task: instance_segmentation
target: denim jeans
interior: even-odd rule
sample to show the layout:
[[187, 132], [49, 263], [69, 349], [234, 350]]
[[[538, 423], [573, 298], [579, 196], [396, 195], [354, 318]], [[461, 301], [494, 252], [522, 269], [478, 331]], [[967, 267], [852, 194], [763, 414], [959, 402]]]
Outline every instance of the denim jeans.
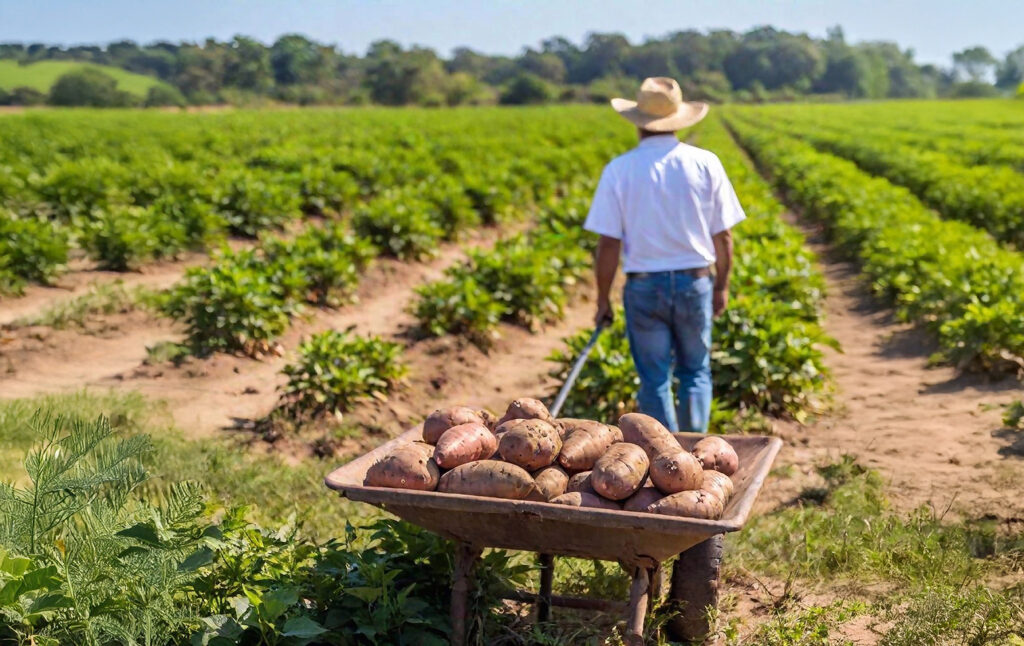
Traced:
[[[710, 360], [713, 279], [709, 277], [694, 278], [682, 272], [658, 272], [628, 278], [624, 290], [624, 301], [628, 339], [640, 381], [638, 403], [640, 411], [661, 421], [669, 430], [707, 432], [712, 396]], [[672, 387], [673, 375], [678, 382], [678, 407], [674, 402]]]

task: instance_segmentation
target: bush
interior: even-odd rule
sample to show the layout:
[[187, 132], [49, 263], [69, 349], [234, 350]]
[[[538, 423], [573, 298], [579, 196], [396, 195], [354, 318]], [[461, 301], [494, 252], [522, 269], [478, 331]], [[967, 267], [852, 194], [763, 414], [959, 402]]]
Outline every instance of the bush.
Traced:
[[299, 358], [283, 368], [282, 373], [289, 378], [284, 388], [280, 408], [296, 418], [313, 418], [329, 414], [337, 415], [351, 409], [356, 402], [371, 397], [385, 397], [407, 372], [407, 367], [398, 360], [403, 348], [401, 344], [385, 341], [378, 337], [359, 337], [330, 329], [314, 335], [299, 345]]
[[508, 105], [542, 104], [551, 102], [557, 97], [557, 91], [552, 85], [535, 75], [527, 73], [522, 73], [515, 77], [502, 91], [499, 100], [501, 104]]
[[1016, 91], [1016, 98], [1020, 99], [1024, 99], [1024, 82], [1022, 82], [1018, 87]]
[[138, 101], [130, 94], [117, 89], [117, 80], [100, 70], [88, 66], [80, 69], [68, 72], [58, 78], [50, 90], [48, 103], [58, 106], [117, 107], [131, 106]]
[[187, 101], [183, 94], [175, 87], [165, 84], [158, 84], [149, 88], [144, 103], [145, 107], [186, 107]]
[[36, 106], [45, 104], [47, 100], [47, 95], [34, 88], [23, 86], [19, 86], [12, 89], [8, 95], [8, 104], [16, 106]]
[[422, 331], [431, 336], [439, 337], [448, 334], [464, 335], [480, 347], [488, 347], [494, 339], [494, 329], [500, 321], [504, 308], [485, 288], [481, 287], [473, 277], [469, 276], [462, 280], [436, 281], [416, 288], [417, 299], [412, 311], [418, 320]]

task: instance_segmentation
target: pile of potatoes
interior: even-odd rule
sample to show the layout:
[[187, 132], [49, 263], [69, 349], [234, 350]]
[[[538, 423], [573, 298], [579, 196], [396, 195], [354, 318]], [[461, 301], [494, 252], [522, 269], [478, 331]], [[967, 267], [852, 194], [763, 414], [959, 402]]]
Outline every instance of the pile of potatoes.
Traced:
[[537, 399], [524, 398], [513, 401], [500, 419], [488, 411], [459, 406], [435, 411], [424, 421], [422, 441], [402, 445], [369, 468], [363, 483], [368, 486], [389, 487], [546, 502], [571, 506], [712, 519], [719, 519], [735, 487], [730, 477], [738, 468], [738, 456], [727, 440], [711, 435], [697, 442], [692, 451], [686, 451], [660, 422], [649, 416], [637, 413], [624, 414], [616, 427], [587, 419], [553, 418], [547, 408]]

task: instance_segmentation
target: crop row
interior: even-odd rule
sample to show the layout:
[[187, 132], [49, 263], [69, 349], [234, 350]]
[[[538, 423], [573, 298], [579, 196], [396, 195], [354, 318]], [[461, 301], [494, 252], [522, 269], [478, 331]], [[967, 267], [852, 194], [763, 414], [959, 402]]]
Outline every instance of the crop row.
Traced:
[[[800, 418], [818, 407], [829, 385], [822, 350], [823, 346], [834, 344], [819, 325], [825, 282], [801, 233], [782, 220], [783, 207], [774, 199], [770, 187], [757, 175], [718, 120], [707, 120], [696, 133], [696, 142], [718, 154], [735, 186], [749, 218], [735, 229], [736, 258], [729, 310], [714, 323], [712, 374], [717, 410], [745, 408]], [[612, 328], [603, 334], [566, 404], [566, 414], [610, 420], [633, 406], [638, 384], [625, 333], [624, 317], [619, 313]], [[552, 374], [563, 379], [590, 332], [582, 332], [566, 339], [566, 349], [551, 356], [557, 366]]]
[[362, 231], [381, 242], [386, 228], [416, 230], [409, 253], [414, 256], [438, 234], [424, 219], [401, 211], [423, 211], [423, 202], [450, 211], [444, 218], [454, 223], [495, 222], [547, 195], [568, 178], [591, 172], [619, 144], [622, 127], [590, 108], [564, 108], [547, 110], [458, 112], [408, 111], [386, 115], [372, 111], [263, 112], [216, 115], [103, 114], [58, 112], [5, 119], [5, 138], [0, 147], [0, 227], [5, 243], [16, 235], [30, 238], [38, 253], [5, 253], [0, 273], [0, 290], [18, 292], [25, 282], [47, 282], [59, 273], [69, 257], [85, 254], [109, 269], [123, 270], [152, 259], [176, 256], [185, 251], [216, 248], [226, 236], [251, 237], [286, 227], [306, 215], [348, 216], [376, 197], [376, 211], [363, 214]]
[[945, 359], [961, 367], [996, 372], [1024, 367], [1024, 269], [1020, 255], [1002, 247], [986, 233], [965, 223], [941, 219], [908, 190], [868, 174], [849, 161], [819, 151], [808, 144], [740, 118], [730, 118], [730, 124], [742, 144], [773, 177], [778, 187], [809, 217], [822, 221], [841, 251], [859, 261], [876, 294], [893, 303], [902, 319], [924, 324], [938, 335], [942, 351], [936, 359]]
[[[999, 240], [1024, 248], [1024, 175], [1003, 166], [966, 166], [956, 159], [942, 153], [895, 144], [887, 131], [853, 131], [830, 127], [815, 127], [796, 121], [772, 121], [777, 129], [806, 140], [816, 147], [853, 161], [861, 168], [911, 190], [926, 204], [934, 208], [945, 217], [964, 221], [987, 230]], [[763, 126], [766, 122], [757, 120]]]

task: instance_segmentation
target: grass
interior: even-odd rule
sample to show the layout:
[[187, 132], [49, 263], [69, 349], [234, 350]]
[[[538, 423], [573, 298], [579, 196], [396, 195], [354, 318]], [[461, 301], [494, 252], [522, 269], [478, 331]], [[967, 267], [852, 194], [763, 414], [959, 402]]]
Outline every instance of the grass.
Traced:
[[159, 85], [166, 85], [163, 81], [149, 76], [134, 73], [116, 67], [73, 61], [41, 61], [27, 65], [21, 65], [16, 61], [9, 59], [0, 59], [0, 88], [10, 90], [16, 87], [30, 87], [44, 93], [48, 92], [57, 79], [68, 72], [87, 67], [97, 69], [115, 78], [119, 89], [143, 98], [150, 88]]
[[155, 302], [156, 292], [140, 287], [131, 288], [124, 285], [123, 281], [118, 280], [111, 283], [92, 285], [87, 292], [75, 297], [55, 304], [34, 315], [15, 320], [11, 327], [45, 326], [57, 329], [86, 329], [89, 323], [94, 317], [119, 313], [126, 313], [140, 308], [151, 307]]
[[267, 526], [277, 526], [293, 513], [304, 522], [305, 533], [323, 539], [343, 534], [346, 521], [377, 514], [367, 506], [354, 506], [328, 491], [322, 483], [323, 476], [337, 464], [312, 459], [291, 465], [276, 456], [253, 454], [231, 438], [187, 439], [175, 428], [165, 407], [134, 392], [83, 392], [0, 401], [0, 481], [21, 480], [25, 477], [20, 463], [34, 440], [28, 422], [36, 410], [41, 409], [60, 414], [91, 418], [106, 414], [117, 432], [126, 434], [145, 433], [152, 437], [155, 449], [147, 463], [155, 478], [150, 485], [158, 492], [175, 481], [190, 480], [202, 483], [217, 504], [222, 506], [249, 505], [251, 519]]

